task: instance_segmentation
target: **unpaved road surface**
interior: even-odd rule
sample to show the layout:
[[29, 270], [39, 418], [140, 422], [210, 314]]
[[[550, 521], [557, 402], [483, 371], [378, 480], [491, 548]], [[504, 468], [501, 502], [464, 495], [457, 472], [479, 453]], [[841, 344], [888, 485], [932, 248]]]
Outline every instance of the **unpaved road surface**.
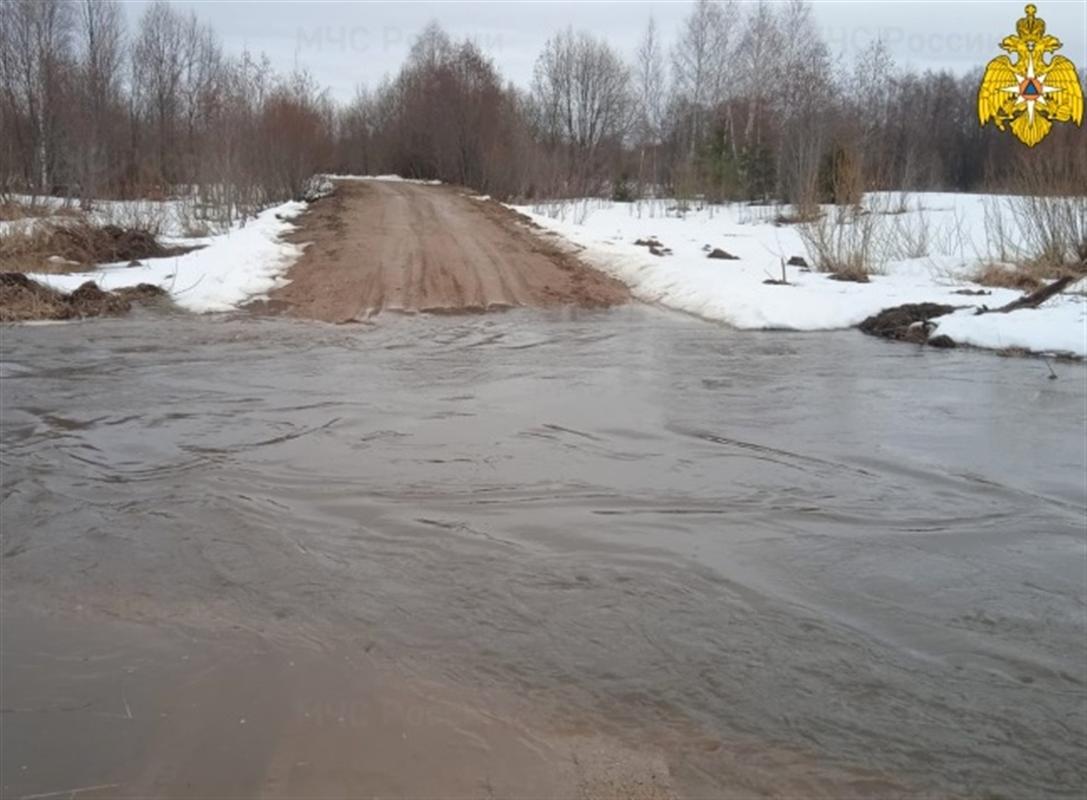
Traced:
[[429, 312], [481, 311], [519, 306], [558, 306], [606, 307], [628, 301], [628, 290], [619, 282], [581, 263], [554, 240], [534, 233], [513, 212], [494, 202], [474, 198], [453, 187], [382, 181], [342, 181], [333, 196], [315, 204], [302, 219], [295, 241], [310, 243], [304, 255], [289, 272], [290, 285], [272, 294], [272, 305], [284, 305], [292, 315], [335, 322], [354, 321], [382, 311]]

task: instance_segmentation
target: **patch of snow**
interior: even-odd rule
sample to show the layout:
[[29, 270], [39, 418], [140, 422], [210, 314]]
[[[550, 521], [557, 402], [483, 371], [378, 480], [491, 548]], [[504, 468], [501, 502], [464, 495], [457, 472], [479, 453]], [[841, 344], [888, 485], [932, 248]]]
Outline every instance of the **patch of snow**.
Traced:
[[29, 232], [37, 222], [37, 218], [25, 218], [14, 220], [0, 220], [0, 236], [4, 236], [24, 231]]
[[[164, 200], [93, 200], [85, 207], [71, 199], [47, 196], [13, 195], [12, 199], [27, 206], [32, 216], [20, 219], [0, 222], [0, 235], [13, 233], [21, 229], [29, 229], [41, 224], [62, 225], [71, 220], [84, 219], [93, 225], [116, 225], [120, 227], [146, 230], [158, 235], [160, 239], [173, 239], [176, 243], [189, 245], [200, 241], [201, 237], [193, 235], [192, 229], [215, 231], [222, 231], [223, 225], [216, 219], [204, 219], [205, 211], [196, 197], [174, 197]], [[73, 214], [54, 214], [59, 211]]]
[[306, 182], [306, 186], [303, 193], [303, 199], [307, 202], [313, 202], [333, 194], [334, 190], [334, 185], [326, 176], [320, 175], [315, 175]]
[[64, 274], [29, 274], [32, 279], [69, 293], [87, 280], [94, 281], [106, 291], [147, 282], [165, 288], [180, 307], [196, 312], [228, 311], [247, 301], [260, 297], [285, 282], [281, 276], [301, 254], [304, 246], [284, 242], [280, 236], [296, 229], [289, 221], [306, 209], [305, 203], [289, 202], [263, 211], [243, 226], [236, 226], [226, 233], [208, 238], [204, 248], [179, 256], [144, 260], [142, 266], [129, 267], [122, 263], [106, 265], [96, 271]]
[[440, 185], [444, 182], [440, 180], [431, 180], [407, 178], [395, 174], [375, 175], [328, 174], [322, 176], [333, 181], [377, 181], [410, 183], [424, 185]]
[[[581, 248], [579, 258], [626, 283], [637, 298], [741, 328], [813, 331], [847, 328], [884, 309], [907, 303], [932, 302], [965, 307], [938, 329], [958, 342], [985, 347], [1028, 347], [1033, 350], [1059, 350], [1087, 356], [1082, 302], [1066, 296], [1051, 302], [1034, 314], [972, 315], [978, 303], [997, 308], [1021, 296], [1018, 291], [994, 288], [982, 297], [967, 296], [956, 290], [980, 288], [968, 278], [986, 258], [985, 204], [1001, 200], [991, 196], [922, 192], [893, 202], [897, 212], [884, 215], [888, 255], [868, 284], [838, 281], [823, 273], [785, 266], [786, 286], [763, 283], [782, 279], [782, 262], [799, 255], [812, 262], [795, 225], [776, 225], [773, 218], [783, 210], [781, 206], [711, 205], [685, 211], [676, 201], [660, 200], [630, 203], [584, 200], [511, 207]], [[673, 254], [657, 256], [633, 242], [654, 238]], [[707, 259], [708, 250], [719, 247], [740, 260]], [[909, 258], [910, 250], [923, 250], [925, 255]]]
[[958, 343], [993, 349], [1020, 348], [1037, 353], [1087, 355], [1087, 297], [1058, 296], [1036, 309], [1021, 309], [1007, 313], [990, 313], [979, 315], [969, 308], [932, 320], [937, 325], [936, 333], [947, 335]]

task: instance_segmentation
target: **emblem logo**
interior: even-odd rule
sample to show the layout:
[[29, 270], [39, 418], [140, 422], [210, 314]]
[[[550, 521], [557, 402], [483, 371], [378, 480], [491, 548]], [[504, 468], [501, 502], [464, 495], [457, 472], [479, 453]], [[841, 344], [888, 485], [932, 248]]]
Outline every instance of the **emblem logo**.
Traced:
[[1045, 22], [1035, 16], [1037, 7], [1032, 4], [1025, 7], [1025, 17], [1018, 20], [1015, 34], [1005, 37], [998, 46], [1017, 58], [1014, 62], [1006, 54], [989, 61], [978, 92], [978, 117], [982, 127], [992, 120], [999, 130], [1008, 130], [1028, 147], [1033, 147], [1048, 135], [1054, 122], [1073, 122], [1078, 126], [1082, 124], [1084, 105], [1083, 91], [1074, 64], [1066, 57], [1052, 54], [1062, 47], [1061, 40], [1045, 33]]

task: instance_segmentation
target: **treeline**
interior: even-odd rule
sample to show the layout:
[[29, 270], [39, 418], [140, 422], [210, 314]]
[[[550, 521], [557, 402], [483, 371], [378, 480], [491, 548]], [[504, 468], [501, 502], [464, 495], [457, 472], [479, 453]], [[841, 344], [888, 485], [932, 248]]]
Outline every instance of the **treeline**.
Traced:
[[[148, 7], [130, 33], [114, 0], [5, 0], [0, 7], [0, 175], [7, 190], [126, 197], [173, 193], [183, 187], [221, 205], [246, 207], [300, 195], [313, 172], [386, 173], [455, 182], [502, 197], [609, 195], [620, 199], [656, 195], [793, 202], [799, 206], [829, 201], [849, 202], [868, 188], [978, 190], [1003, 187], [1019, 173], [1025, 149], [994, 129], [979, 129], [974, 110], [979, 74], [899, 70], [878, 41], [850, 62], [828, 51], [805, 0], [748, 5], [698, 0], [669, 44], [651, 19], [634, 54], [621, 54], [602, 37], [567, 28], [551, 37], [539, 55], [530, 87], [507, 85], [490, 59], [471, 41], [454, 41], [435, 24], [423, 31], [398, 74], [338, 106], [304, 73], [277, 75], [264, 58], [225, 54], [212, 30], [162, 2]], [[1048, 160], [1069, 165], [1060, 175], [1084, 176], [1083, 131], [1061, 125], [1044, 144]]]
[[306, 74], [277, 75], [265, 58], [225, 54], [215, 33], [191, 14], [184, 15], [163, 2], [147, 7], [134, 31], [128, 32], [120, 4], [111, 0], [4, 0], [0, 5], [0, 176], [4, 190], [86, 197], [147, 198], [186, 192], [214, 208], [241, 213], [302, 192], [308, 178], [331, 162], [338, 110]]

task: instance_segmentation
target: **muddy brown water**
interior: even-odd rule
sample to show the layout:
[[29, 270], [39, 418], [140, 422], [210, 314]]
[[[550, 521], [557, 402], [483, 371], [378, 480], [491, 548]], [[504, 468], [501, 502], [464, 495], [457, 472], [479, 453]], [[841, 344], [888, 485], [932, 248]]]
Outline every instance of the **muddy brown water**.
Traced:
[[516, 311], [480, 317], [381, 317], [374, 325], [336, 326], [247, 317], [141, 318], [2, 330], [2, 693], [0, 779], [3, 797], [1081, 797], [1087, 787], [1087, 652], [1085, 642], [1085, 366], [1023, 361], [965, 351], [929, 352], [848, 332], [808, 335], [742, 333], [640, 306], [600, 311]]

